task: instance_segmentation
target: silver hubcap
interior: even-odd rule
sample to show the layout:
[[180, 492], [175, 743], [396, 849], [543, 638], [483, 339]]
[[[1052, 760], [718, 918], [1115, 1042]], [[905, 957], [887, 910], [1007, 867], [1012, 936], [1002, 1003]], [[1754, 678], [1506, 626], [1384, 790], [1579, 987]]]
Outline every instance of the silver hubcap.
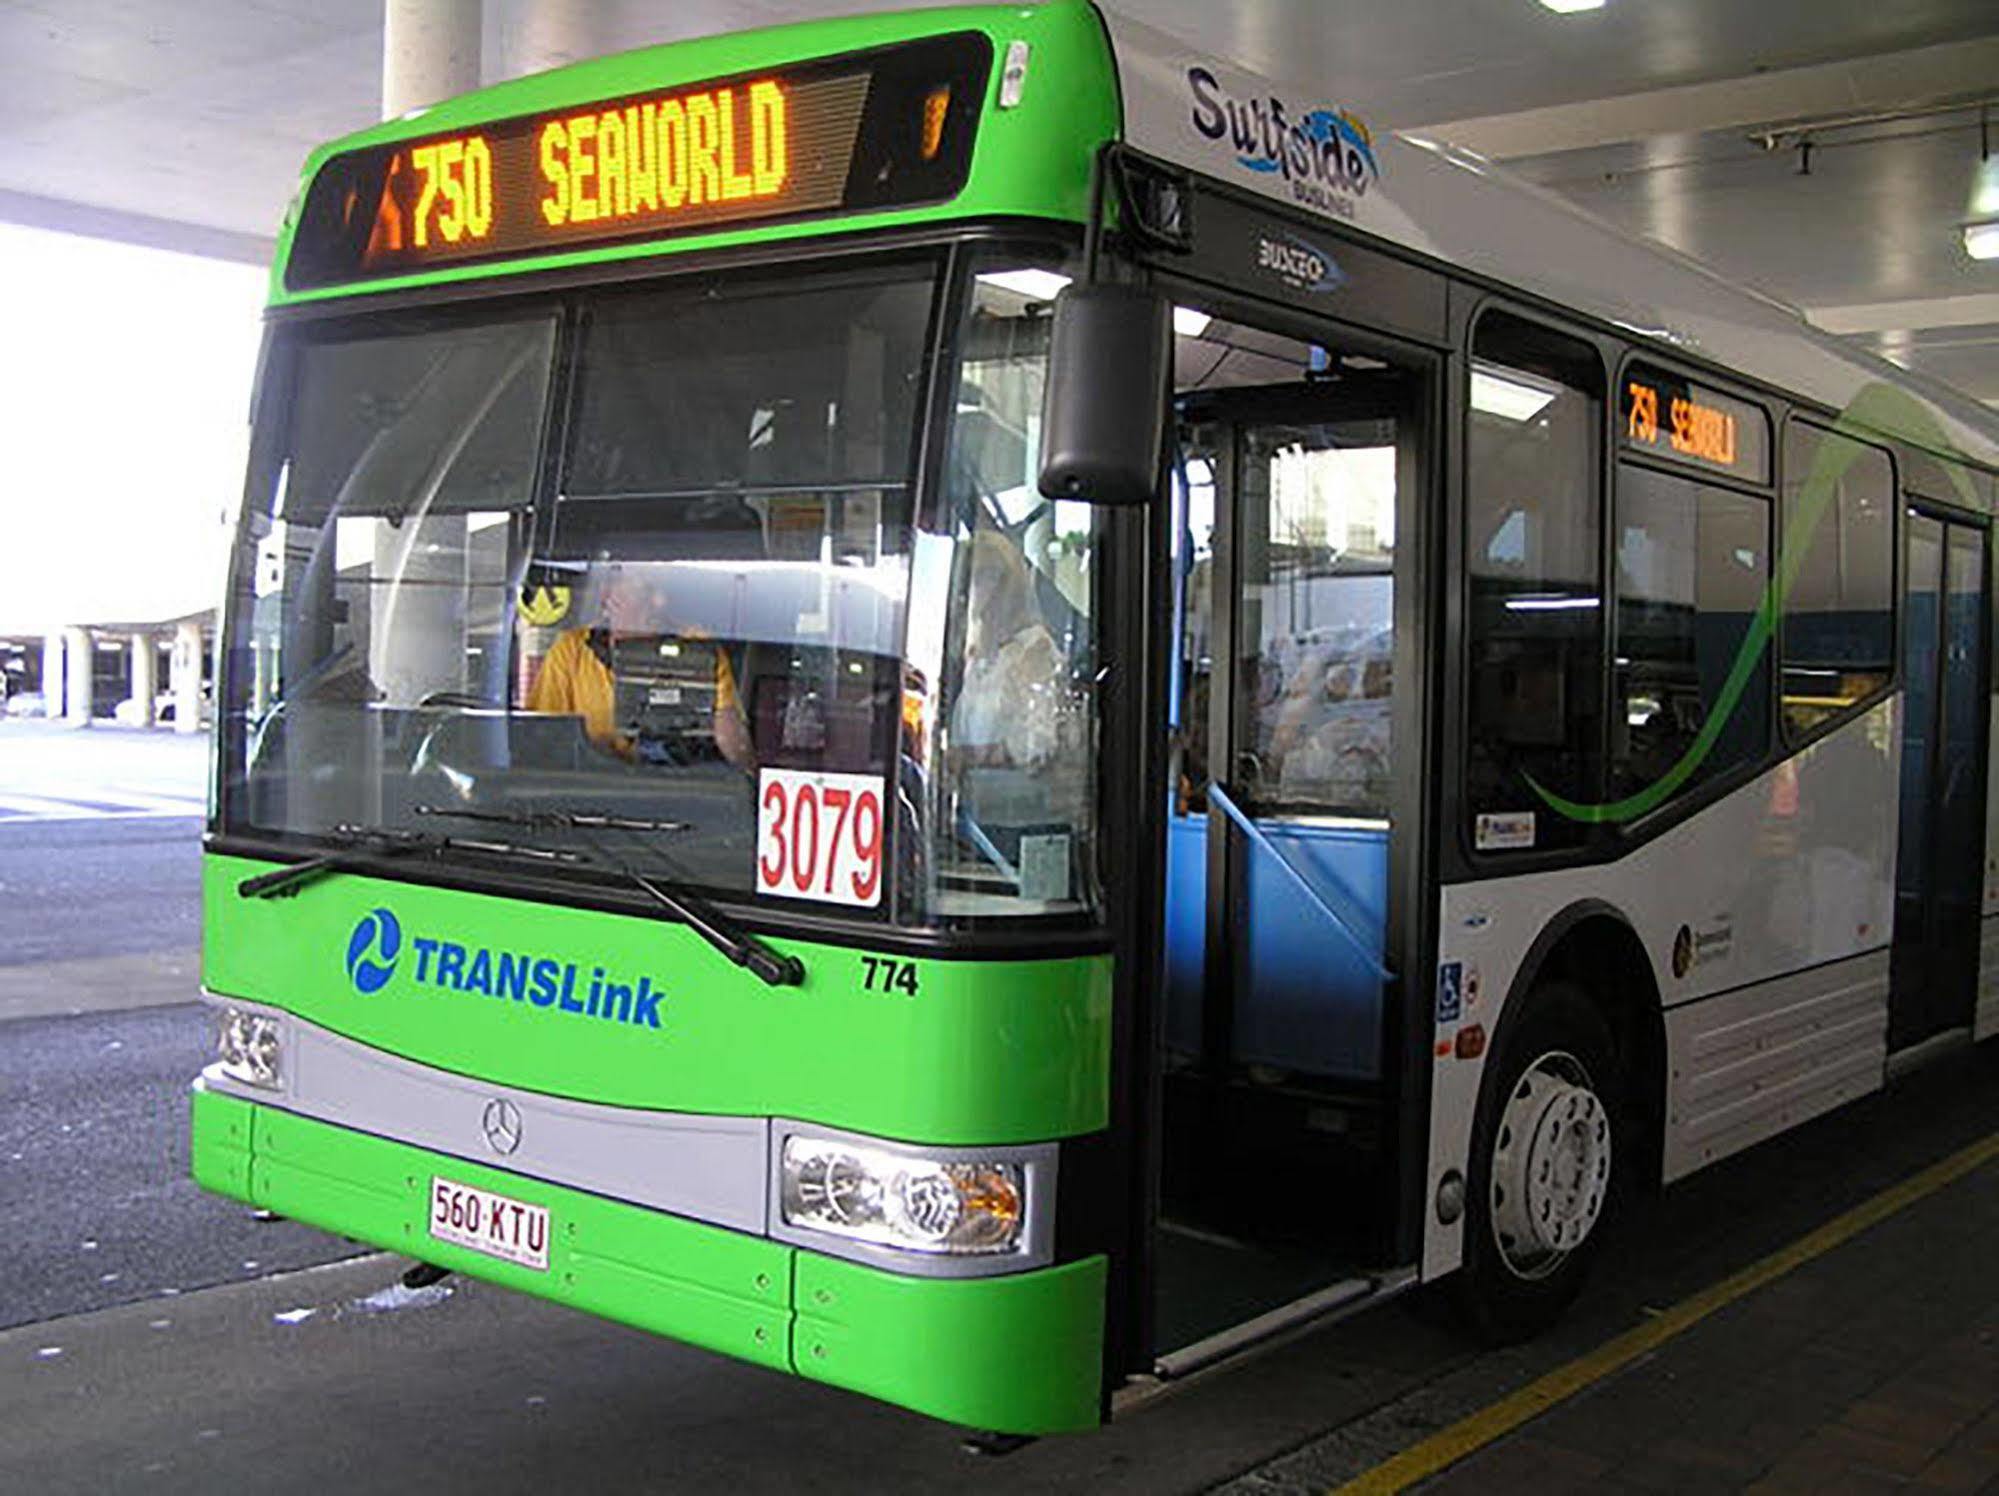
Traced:
[[1531, 1279], [1551, 1274], [1587, 1237], [1602, 1214], [1610, 1178], [1611, 1134], [1608, 1117], [1584, 1067], [1570, 1054], [1556, 1052], [1540, 1056], [1519, 1078], [1500, 1118], [1492, 1157], [1490, 1214], [1499, 1251], [1515, 1275]]

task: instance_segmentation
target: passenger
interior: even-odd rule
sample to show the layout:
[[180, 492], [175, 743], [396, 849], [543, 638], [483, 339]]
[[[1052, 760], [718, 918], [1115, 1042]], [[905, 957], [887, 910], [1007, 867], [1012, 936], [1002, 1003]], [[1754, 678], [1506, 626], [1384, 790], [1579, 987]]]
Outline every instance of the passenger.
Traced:
[[[559, 637], [543, 661], [526, 698], [528, 711], [582, 716], [585, 733], [593, 744], [630, 762], [638, 756], [638, 745], [616, 722], [616, 682], [611, 662], [613, 645], [622, 637], [656, 636], [665, 613], [663, 589], [641, 570], [614, 564], [607, 569], [599, 626], [569, 630]], [[715, 692], [712, 727], [716, 744], [726, 761], [746, 770], [754, 765], [751, 741], [734, 673], [726, 654], [717, 650], [715, 662]]]
[[950, 716], [952, 752], [964, 763], [1038, 770], [1079, 745], [1063, 741], [1075, 733], [1075, 703], [1067, 681], [1067, 663], [1037, 604], [1032, 573], [1018, 545], [996, 531], [982, 528], [971, 535], [964, 675]]

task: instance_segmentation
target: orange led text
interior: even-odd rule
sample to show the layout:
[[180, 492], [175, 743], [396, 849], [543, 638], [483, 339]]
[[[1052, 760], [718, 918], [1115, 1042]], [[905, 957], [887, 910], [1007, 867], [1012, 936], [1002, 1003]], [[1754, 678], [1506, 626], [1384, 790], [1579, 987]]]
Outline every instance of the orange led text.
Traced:
[[538, 158], [543, 187], [540, 211], [549, 227], [631, 219], [709, 204], [771, 198], [782, 193], [788, 176], [788, 99], [778, 83], [766, 81], [670, 96], [617, 109], [584, 112], [548, 121], [538, 132]]

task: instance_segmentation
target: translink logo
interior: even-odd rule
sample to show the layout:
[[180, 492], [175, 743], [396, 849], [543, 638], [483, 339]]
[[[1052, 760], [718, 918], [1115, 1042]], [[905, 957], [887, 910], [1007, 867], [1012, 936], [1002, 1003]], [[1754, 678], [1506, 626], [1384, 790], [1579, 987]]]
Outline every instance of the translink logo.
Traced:
[[[512, 1001], [523, 1006], [656, 1030], [661, 1028], [659, 1006], [665, 995], [646, 975], [633, 982], [613, 979], [600, 967], [592, 967], [586, 986], [580, 965], [524, 952], [477, 947], [415, 934], [407, 942], [415, 958], [407, 979], [416, 986]], [[395, 975], [405, 941], [400, 921], [388, 908], [376, 908], [358, 921], [347, 942], [345, 966], [355, 992], [369, 996], [383, 990]]]

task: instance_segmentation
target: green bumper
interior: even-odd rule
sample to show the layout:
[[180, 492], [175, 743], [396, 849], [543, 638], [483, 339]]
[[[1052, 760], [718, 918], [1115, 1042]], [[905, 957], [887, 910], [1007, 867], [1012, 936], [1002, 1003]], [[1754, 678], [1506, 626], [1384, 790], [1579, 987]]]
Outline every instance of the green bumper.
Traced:
[[[1048, 1433], [1084, 1429], [1098, 1423], [1105, 1261], [1096, 1257], [1040, 1271], [970, 1280], [906, 1277], [386, 1140], [212, 1092], [197, 1082], [192, 1097], [192, 1170], [203, 1187], [346, 1236], [726, 1354], [874, 1396], [954, 1423], [1005, 1432]], [[438, 1174], [546, 1207], [551, 1212], [550, 1266], [544, 1273], [436, 1240], [427, 1231], [430, 1178]]]

